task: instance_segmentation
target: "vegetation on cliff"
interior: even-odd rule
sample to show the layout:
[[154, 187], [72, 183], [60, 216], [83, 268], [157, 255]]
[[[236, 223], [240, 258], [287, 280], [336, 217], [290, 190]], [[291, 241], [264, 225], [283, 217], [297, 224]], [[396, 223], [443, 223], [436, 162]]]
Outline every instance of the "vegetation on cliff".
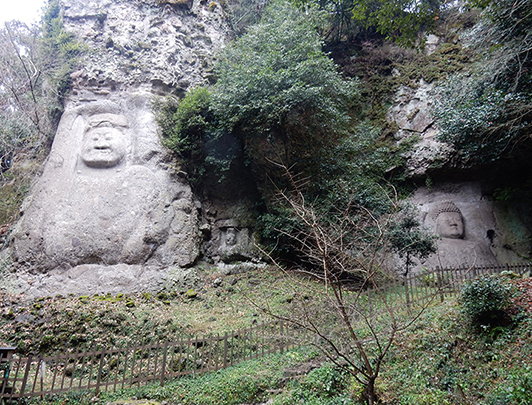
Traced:
[[532, 4], [527, 0], [509, 1], [489, 1], [477, 0], [469, 2], [473, 6], [480, 6], [483, 10], [482, 18], [471, 30], [464, 35], [465, 43], [477, 53], [478, 63], [463, 74], [456, 75], [438, 85], [436, 93], [435, 115], [442, 130], [441, 139], [453, 145], [457, 151], [459, 162], [466, 166], [471, 167], [508, 159], [527, 160], [531, 150], [530, 134], [532, 130], [532, 58], [531, 54]]
[[[360, 1], [355, 5], [342, 3], [339, 7], [364, 23], [360, 27], [329, 18], [322, 10], [336, 9], [337, 5], [326, 2], [300, 8], [278, 1], [266, 9], [259, 24], [252, 26], [223, 53], [217, 68], [218, 81], [212, 87], [195, 89], [182, 100], [165, 105], [160, 120], [167, 144], [176, 154], [189, 179], [199, 188], [209, 175], [225, 183], [234, 179], [236, 162], [249, 169], [262, 196], [262, 237], [278, 242], [292, 254], [290, 258], [315, 269], [321, 259], [328, 289], [342, 288], [341, 275], [363, 284], [373, 280], [364, 276], [381, 268], [364, 267], [363, 259], [373, 259], [386, 239], [400, 256], [405, 257], [407, 273], [411, 254], [422, 255], [433, 251], [432, 239], [418, 230], [419, 225], [409, 213], [394, 226], [379, 228], [380, 221], [396, 209], [393, 183], [402, 180], [403, 152], [411, 146], [406, 141], [398, 146], [384, 137], [390, 133], [379, 122], [386, 105], [384, 100], [394, 87], [382, 89], [374, 104], [366, 98], [376, 84], [375, 75], [364, 84], [344, 77], [323, 49], [325, 44], [320, 34], [334, 32], [337, 41], [348, 28], [382, 39], [399, 35], [407, 43], [414, 40], [420, 28], [432, 27], [440, 9], [437, 2]], [[239, 403], [265, 400], [269, 394], [274, 404], [362, 402], [369, 400], [366, 378], [371, 380], [371, 403], [453, 403], [516, 404], [530, 402], [530, 316], [518, 303], [506, 281], [488, 280], [465, 288], [462, 304], [453, 303], [426, 311], [412, 330], [395, 329], [383, 339], [377, 327], [360, 335], [378, 342], [369, 350], [340, 352], [348, 365], [323, 365], [305, 376], [287, 383], [279, 373], [283, 366], [293, 366], [293, 360], [316, 360], [316, 353], [298, 352], [249, 363], [199, 379], [179, 381], [162, 388], [152, 386], [114, 395], [100, 394], [106, 401], [129, 396], [189, 404]], [[144, 342], [159, 340], [171, 334], [228, 328], [232, 321], [252, 324], [259, 316], [229, 284], [219, 291], [214, 282], [215, 275], [209, 275], [206, 287], [191, 299], [181, 292], [162, 292], [154, 298], [150, 295], [47, 298], [28, 306], [14, 301], [3, 308], [2, 338], [18, 342], [20, 352], [41, 352], [109, 344], [122, 345], [130, 343], [132, 334]], [[443, 131], [442, 139], [452, 144], [465, 164], [497, 160], [514, 146], [527, 142], [530, 92], [529, 49], [530, 7], [523, 1], [495, 3], [481, 0], [470, 3], [486, 8], [487, 24], [498, 39], [485, 55], [476, 48], [477, 57], [489, 61], [487, 72], [456, 76], [441, 85], [435, 112]], [[382, 65], [390, 82], [440, 76], [460, 70], [471, 56], [459, 46], [448, 45], [430, 59], [405, 51], [402, 79], [392, 79], [393, 66], [384, 57]], [[60, 27], [60, 15], [51, 8], [43, 43], [68, 58], [76, 54], [77, 49]], [[294, 297], [281, 294], [282, 277], [260, 274], [255, 278], [267, 283], [269, 298], [283, 314], [294, 314]], [[52, 398], [50, 402], [87, 403], [95, 399], [82, 393], [65, 398]], [[67, 88], [65, 71], [57, 71], [58, 96]], [[419, 60], [435, 60], [436, 68], [411, 68]], [[323, 286], [306, 280], [319, 297], [327, 297]], [[360, 344], [358, 329], [350, 343]], [[322, 250], [327, 237], [335, 243]], [[508, 84], [502, 78], [507, 75], [516, 78]], [[373, 256], [364, 253], [366, 245], [371, 247]], [[408, 67], [416, 71], [405, 79]], [[448, 72], [441, 66], [451, 60]], [[288, 196], [281, 204], [278, 196]]]
[[363, 108], [357, 80], [343, 77], [331, 58], [323, 50], [325, 44], [318, 32], [328, 25], [327, 14], [315, 7], [297, 8], [286, 2], [273, 2], [264, 11], [261, 22], [248, 28], [247, 32], [223, 52], [216, 69], [218, 80], [212, 87], [192, 90], [178, 105], [167, 104], [159, 120], [168, 146], [175, 151], [192, 181], [198, 189], [206, 177], [215, 175], [223, 182], [240, 175], [232, 166], [238, 158], [243, 159], [261, 195], [264, 209], [260, 221], [264, 242], [281, 240], [279, 252], [289, 250], [289, 240], [284, 237], [297, 228], [288, 211], [276, 202], [276, 190], [290, 186], [282, 167], [289, 167], [292, 174], [305, 180], [304, 195], [324, 217], [357, 203], [379, 215], [393, 211], [390, 195], [394, 192], [385, 179], [401, 175], [390, 169], [404, 166], [402, 154], [412, 145], [407, 142], [398, 145], [380, 140], [380, 128], [368, 119], [367, 109]]
[[[52, 141], [63, 109], [63, 99], [70, 89], [70, 74], [78, 58], [85, 48], [63, 29], [60, 3], [56, 0], [49, 2], [40, 27], [28, 27], [24, 24], [15, 21], [7, 22], [0, 32], [0, 224], [10, 223], [17, 217], [18, 210], [27, 191], [32, 178], [38, 169], [38, 164], [33, 164], [35, 158], [42, 160]], [[9, 170], [15, 160], [26, 161], [26, 165], [19, 165], [14, 172]]]

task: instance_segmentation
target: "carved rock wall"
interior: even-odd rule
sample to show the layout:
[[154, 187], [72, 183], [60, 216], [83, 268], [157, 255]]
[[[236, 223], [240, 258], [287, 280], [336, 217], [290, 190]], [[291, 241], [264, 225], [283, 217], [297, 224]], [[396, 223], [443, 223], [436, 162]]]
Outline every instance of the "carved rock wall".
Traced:
[[154, 97], [171, 93], [180, 94], [190, 87], [205, 83], [208, 79], [215, 53], [224, 45], [228, 29], [222, 8], [218, 3], [178, 2], [159, 0], [63, 0], [65, 27], [89, 48], [79, 70], [72, 74], [73, 87], [41, 177], [35, 183], [22, 209], [21, 218], [12, 233], [10, 255], [15, 271], [4, 280], [13, 289], [33, 297], [61, 293], [87, 294], [107, 292], [116, 293], [159, 289], [173, 281], [179, 272], [194, 264], [200, 254], [199, 205], [188, 184], [177, 176], [169, 166], [168, 156], [160, 141], [154, 113]]
[[476, 182], [458, 182], [456, 183], [443, 183], [435, 185], [429, 189], [423, 187], [418, 189], [410, 200], [420, 211], [422, 224], [431, 232], [438, 236], [437, 245], [437, 253], [426, 259], [419, 262], [414, 271], [420, 272], [424, 269], [432, 269], [436, 267], [462, 267], [503, 264], [510, 262], [519, 262], [523, 261], [518, 252], [505, 242], [509, 236], [505, 223], [501, 222], [500, 208], [492, 201], [483, 194], [480, 184]]
[[[182, 267], [193, 264], [199, 254], [198, 217], [195, 201], [189, 186], [173, 176], [164, 166], [165, 152], [158, 139], [157, 128], [151, 108], [151, 94], [139, 93], [117, 93], [107, 97], [91, 95], [86, 90], [82, 99], [71, 99], [63, 116], [43, 173], [23, 207], [22, 216], [13, 233], [13, 256], [19, 268], [19, 275], [29, 273], [25, 280], [34, 279], [36, 274], [40, 274], [40, 283], [31, 287], [37, 295], [40, 288], [56, 281], [58, 275], [68, 282], [68, 290], [82, 293], [84, 289], [109, 287], [105, 274], [115, 277], [120, 273], [123, 281], [118, 284], [128, 285], [128, 290], [155, 287], [153, 271], [175, 266]], [[89, 284], [77, 275], [86, 274], [90, 266], [90, 272], [102, 275]], [[46, 275], [54, 275], [53, 279], [47, 279]], [[164, 278], [164, 271], [159, 278]]]

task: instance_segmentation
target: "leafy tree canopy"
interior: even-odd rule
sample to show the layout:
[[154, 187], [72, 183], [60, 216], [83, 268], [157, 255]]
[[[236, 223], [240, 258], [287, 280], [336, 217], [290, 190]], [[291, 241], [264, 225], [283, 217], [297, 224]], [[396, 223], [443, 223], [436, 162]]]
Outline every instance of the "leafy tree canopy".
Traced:
[[336, 40], [348, 37], [353, 37], [363, 32], [378, 33], [405, 46], [412, 46], [418, 43], [420, 33], [429, 31], [434, 27], [435, 21], [439, 18], [440, 10], [451, 2], [447, 0], [292, 0], [297, 6], [314, 5], [328, 13], [328, 35], [331, 39]]
[[213, 89], [213, 110], [224, 124], [245, 138], [257, 135], [263, 137], [273, 134], [295, 137], [300, 136], [319, 138], [324, 136], [331, 137], [343, 131], [349, 122], [348, 105], [357, 95], [354, 81], [343, 80], [332, 60], [322, 51], [323, 41], [316, 31], [317, 27], [323, 24], [324, 14], [310, 7], [304, 13], [285, 2], [277, 2], [267, 8], [260, 23], [249, 28], [248, 32], [224, 52], [217, 69], [219, 79]]
[[[301, 226], [286, 208], [278, 204], [278, 191], [290, 189], [293, 185], [286, 175], [287, 171], [324, 221], [333, 223], [339, 219], [335, 214], [344, 210], [355, 216], [362, 212], [351, 207], [363, 207], [370, 210], [378, 217], [390, 211], [393, 205], [388, 195], [389, 187], [379, 184], [386, 171], [402, 164], [392, 160], [402, 154], [378, 143], [379, 131], [363, 121], [359, 107], [358, 81], [343, 78], [334, 63], [323, 50], [324, 42], [319, 33], [327, 14], [313, 6], [297, 8], [285, 1], [277, 1], [267, 6], [259, 23], [248, 28], [247, 33], [233, 42], [221, 55], [216, 69], [218, 81], [208, 90], [197, 89], [190, 92], [179, 104], [176, 114], [163, 122], [163, 130], [169, 140], [167, 144], [185, 161], [184, 166], [189, 178], [201, 173], [191, 168], [187, 169], [187, 160], [197, 160], [205, 169], [204, 174], [209, 172], [224, 173], [230, 178], [235, 139], [239, 141], [246, 163], [261, 194], [267, 211], [261, 218], [263, 236], [289, 246], [282, 237], [301, 231]], [[221, 150], [225, 153], [225, 160], [219, 154]], [[369, 239], [372, 232], [367, 229]]]
[[352, 80], [344, 80], [333, 61], [322, 50], [323, 42], [316, 29], [323, 23], [324, 14], [313, 7], [303, 11], [282, 0], [267, 7], [259, 24], [249, 27], [248, 32], [238, 39], [223, 52], [217, 67], [218, 80], [207, 95], [204, 91], [192, 91], [180, 104], [180, 118], [165, 132], [171, 141], [172, 146], [183, 158], [188, 154], [201, 157], [205, 163], [214, 157], [219, 161], [221, 156], [212, 156], [223, 148], [216, 148], [216, 142], [230, 142], [230, 134], [240, 140], [253, 170], [260, 174], [256, 180], [264, 186], [272, 169], [267, 161], [283, 161], [286, 165], [298, 164], [302, 172], [322, 156], [326, 145], [333, 145], [346, 135], [351, 120], [350, 108], [358, 96], [357, 83]]
[[353, 18], [361, 22], [367, 28], [372, 27], [378, 32], [386, 36], [387, 39], [393, 39], [404, 45], [414, 45], [420, 33], [425, 31], [429, 31], [433, 28], [435, 21], [439, 18], [439, 14], [443, 1], [439, 0], [355, 0], [353, 4]]

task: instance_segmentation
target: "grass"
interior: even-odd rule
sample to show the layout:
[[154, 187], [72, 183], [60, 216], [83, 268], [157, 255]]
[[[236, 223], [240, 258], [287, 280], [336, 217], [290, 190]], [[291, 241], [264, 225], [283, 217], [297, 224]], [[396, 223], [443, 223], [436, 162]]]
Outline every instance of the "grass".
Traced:
[[[521, 405], [532, 403], [532, 318], [525, 313], [516, 313], [513, 324], [480, 333], [470, 326], [457, 301], [450, 302], [429, 308], [412, 328], [397, 336], [394, 347], [385, 363], [377, 385], [381, 403], [397, 405], [408, 404], [425, 405], [442, 404]], [[358, 383], [321, 359], [315, 349], [304, 348], [244, 362], [227, 369], [197, 377], [189, 377], [174, 381], [162, 387], [157, 384], [111, 393], [101, 393], [95, 400], [94, 393], [80, 392], [40, 400], [34, 403], [52, 405], [69, 403], [82, 405], [93, 403], [97, 398], [100, 403], [122, 403], [134, 399], [150, 400], [170, 405], [249, 404], [269, 403], [275, 405], [317, 404], [321, 405], [358, 404], [362, 388]], [[295, 376], [285, 377], [292, 368], [301, 370]]]
[[[53, 354], [64, 349], [75, 350], [112, 346], [123, 347], [130, 345], [176, 339], [181, 336], [198, 336], [228, 332], [271, 320], [257, 305], [266, 301], [272, 310], [281, 314], [288, 314], [293, 308], [291, 291], [286, 288], [288, 276], [268, 268], [247, 270], [237, 265], [223, 271], [216, 267], [206, 265], [198, 270], [204, 282], [195, 298], [187, 298], [186, 291], [172, 291], [164, 290], [158, 293], [81, 296], [64, 296], [46, 297], [33, 302], [25, 302], [20, 297], [4, 294], [0, 304], [0, 341], [17, 347], [19, 353]], [[319, 294], [324, 288], [318, 283], [309, 281], [308, 285], [313, 294]]]
[[[219, 333], [253, 325], [269, 318], [255, 306], [268, 303], [274, 312], [295, 315], [299, 303], [305, 302], [317, 317], [327, 321], [328, 306], [317, 298], [327, 291], [320, 283], [267, 268], [244, 271], [238, 265], [230, 270], [205, 266], [202, 270], [204, 286], [198, 289], [198, 298], [190, 299], [181, 291], [162, 291], [158, 294], [79, 297], [52, 297], [29, 303], [22, 303], [14, 297], [4, 297], [0, 330], [0, 338], [28, 352], [54, 351], [65, 341], [69, 351], [89, 345], [126, 344], [131, 341], [156, 341], [186, 334]], [[479, 328], [472, 326], [456, 299], [449, 299], [441, 305], [437, 298], [413, 326], [397, 335], [377, 383], [381, 404], [443, 404], [518, 405], [532, 403], [532, 313], [513, 307], [511, 321], [494, 327]], [[362, 386], [336, 368], [326, 364], [320, 365], [325, 359], [316, 357], [317, 351], [302, 349], [244, 362], [227, 369], [197, 377], [186, 377], [162, 386], [155, 384], [113, 393], [100, 393], [98, 400], [103, 403], [135, 398], [175, 404], [236, 404], [269, 402], [274, 405], [317, 404], [356, 404], [362, 392]], [[50, 397], [42, 404], [87, 404], [94, 400], [94, 392], [73, 392], [64, 396]], [[532, 307], [532, 282], [515, 301], [523, 307]], [[330, 332], [340, 337], [344, 331], [332, 322]], [[367, 330], [359, 329], [359, 338], [372, 340]], [[285, 371], [291, 368], [300, 368], [295, 377]], [[357, 294], [351, 291], [346, 294], [351, 298]], [[313, 362], [313, 367], [304, 367], [309, 362]], [[378, 330], [387, 325], [377, 325]]]
[[380, 388], [383, 395], [383, 402], [398, 404], [501, 404], [532, 404], [532, 391], [521, 391], [529, 386], [532, 376], [532, 320], [529, 315], [522, 313], [516, 315], [511, 325], [489, 328], [480, 333], [470, 326], [459, 305], [454, 300], [428, 310], [413, 329], [406, 331], [399, 336], [383, 373]]
[[[209, 405], [255, 403], [276, 392], [285, 385], [284, 370], [302, 363], [312, 361], [317, 355], [316, 351], [303, 348], [258, 359], [246, 361], [229, 368], [197, 377], [188, 377], [179, 379], [167, 384], [163, 388], [158, 384], [151, 384], [137, 388], [129, 389], [112, 393], [101, 392], [97, 398], [101, 403], [107, 403], [129, 399], [140, 399], [158, 401], [165, 401], [170, 404], [197, 405]], [[65, 395], [49, 397], [32, 401], [30, 403], [53, 405], [66, 403], [83, 405], [95, 403], [95, 397], [93, 392], [73, 392]]]

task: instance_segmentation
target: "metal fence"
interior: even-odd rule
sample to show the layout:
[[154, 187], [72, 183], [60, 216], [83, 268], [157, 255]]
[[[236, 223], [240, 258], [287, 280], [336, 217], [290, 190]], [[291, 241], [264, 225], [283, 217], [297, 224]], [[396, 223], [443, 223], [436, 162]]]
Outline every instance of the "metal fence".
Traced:
[[[93, 389], [97, 392], [109, 391], [146, 384], [157, 381], [162, 385], [168, 380], [191, 374], [200, 374], [221, 369], [242, 361], [293, 348], [304, 339], [306, 331], [287, 322], [275, 321], [221, 335], [181, 338], [176, 341], [148, 345], [97, 350], [80, 353], [68, 353], [47, 357], [20, 357], [15, 354], [5, 363], [4, 376], [0, 390], [0, 398], [17, 399], [84, 389]], [[403, 278], [390, 280], [376, 288], [367, 289], [357, 296], [357, 304], [371, 314], [387, 309], [405, 308], [409, 310], [436, 301], [443, 301], [458, 294], [464, 281], [483, 274], [492, 274], [510, 271], [522, 275], [532, 270], [532, 263], [450, 269], [437, 269]]]

